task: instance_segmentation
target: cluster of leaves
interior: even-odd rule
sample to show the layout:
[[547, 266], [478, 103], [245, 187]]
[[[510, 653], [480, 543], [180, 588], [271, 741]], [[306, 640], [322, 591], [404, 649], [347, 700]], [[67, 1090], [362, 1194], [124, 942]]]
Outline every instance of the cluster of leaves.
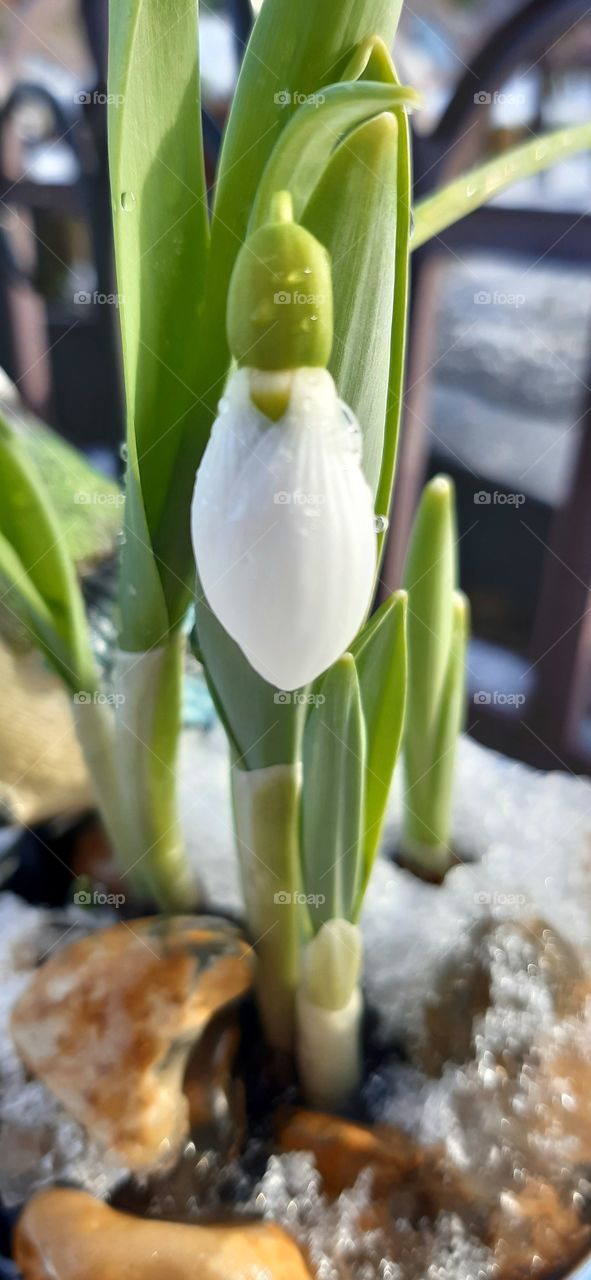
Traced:
[[[210, 214], [201, 129], [197, 7], [182, 0], [110, 0], [110, 161], [128, 423], [125, 529], [121, 569], [121, 649], [143, 653], [174, 641], [194, 592], [194, 568], [189, 538], [189, 508], [195, 474], [208, 439], [230, 363], [226, 334], [227, 293], [234, 263], [248, 231], [264, 220], [275, 191], [289, 189], [297, 216], [332, 254], [336, 338], [330, 367], [340, 392], [363, 426], [363, 463], [378, 513], [389, 511], [401, 414], [410, 251], [515, 180], [589, 145], [591, 125], [555, 132], [492, 161], [416, 206], [414, 239], [411, 235], [411, 178], [408, 110], [418, 103], [416, 91], [400, 86], [390, 56], [401, 0], [325, 0], [321, 6], [297, 0], [265, 0], [248, 46], [219, 164]], [[356, 917], [377, 845], [391, 776], [402, 735], [406, 690], [405, 595], [398, 593], [366, 624], [350, 650], [311, 692], [316, 701], [277, 706], [272, 689], [254, 673], [198, 593], [197, 645], [238, 766], [247, 770], [304, 761], [300, 840], [303, 887], [326, 897], [326, 913]], [[80, 596], [57, 515], [10, 429], [1, 428], [0, 578], [19, 616], [70, 689], [93, 687], [94, 677]], [[170, 718], [160, 750], [173, 761], [175, 732]], [[421, 719], [411, 677], [411, 717]]]

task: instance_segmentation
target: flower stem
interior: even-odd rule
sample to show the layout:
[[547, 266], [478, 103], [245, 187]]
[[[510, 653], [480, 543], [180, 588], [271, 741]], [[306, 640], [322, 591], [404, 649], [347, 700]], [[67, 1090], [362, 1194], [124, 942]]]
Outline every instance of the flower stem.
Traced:
[[291, 1053], [294, 1045], [295, 994], [299, 976], [300, 947], [306, 916], [300, 905], [300, 879], [298, 837], [298, 814], [301, 784], [301, 765], [279, 765], [246, 772], [235, 764], [232, 769], [232, 785], [235, 821], [248, 923], [258, 959], [257, 991], [262, 1022], [269, 1042], [276, 1049]]
[[117, 651], [115, 662], [115, 761], [122, 800], [126, 808], [136, 855], [133, 861], [123, 855], [131, 873], [136, 868], [156, 903], [166, 911], [186, 910], [195, 906], [199, 889], [190, 876], [177, 810], [176, 767], [181, 708], [184, 640], [177, 630], [163, 646], [140, 653]]

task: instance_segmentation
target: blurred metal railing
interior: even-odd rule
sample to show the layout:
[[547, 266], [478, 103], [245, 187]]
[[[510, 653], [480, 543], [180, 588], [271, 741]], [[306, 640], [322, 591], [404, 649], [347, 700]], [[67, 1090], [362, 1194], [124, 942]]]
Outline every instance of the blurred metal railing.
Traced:
[[[542, 568], [542, 582], [528, 658], [533, 687], [518, 715], [513, 705], [489, 703], [471, 709], [472, 732], [482, 741], [541, 767], [591, 770], [591, 743], [585, 742], [584, 721], [588, 703], [591, 672], [590, 616], [591, 558], [591, 387], [587, 381], [582, 399], [578, 452], [568, 496], [553, 520]], [[591, 215], [549, 209], [488, 206], [474, 213], [413, 255], [413, 302], [407, 399], [397, 480], [383, 576], [386, 590], [400, 584], [411, 522], [428, 466], [429, 444], [423, 399], [432, 357], [434, 324], [433, 285], [440, 264], [475, 250], [496, 251], [536, 261], [591, 266]], [[484, 87], [488, 93], [501, 90], [513, 72], [541, 57], [590, 13], [587, 0], [532, 0], [491, 37], [462, 79], [438, 127], [429, 138], [414, 137], [415, 191], [422, 197], [465, 166], [471, 122], [482, 110], [475, 103], [475, 91]]]

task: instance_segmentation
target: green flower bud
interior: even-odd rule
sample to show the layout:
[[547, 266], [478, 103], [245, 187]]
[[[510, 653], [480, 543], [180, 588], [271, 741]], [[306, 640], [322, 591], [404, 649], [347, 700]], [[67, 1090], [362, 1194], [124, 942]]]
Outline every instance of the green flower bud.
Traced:
[[333, 337], [332, 281], [329, 256], [323, 246], [303, 227], [294, 223], [291, 198], [288, 192], [281, 192], [273, 200], [270, 221], [251, 234], [240, 251], [233, 271], [228, 298], [227, 330], [230, 349], [238, 364], [264, 371], [279, 371], [309, 367], [326, 367], [331, 353]]

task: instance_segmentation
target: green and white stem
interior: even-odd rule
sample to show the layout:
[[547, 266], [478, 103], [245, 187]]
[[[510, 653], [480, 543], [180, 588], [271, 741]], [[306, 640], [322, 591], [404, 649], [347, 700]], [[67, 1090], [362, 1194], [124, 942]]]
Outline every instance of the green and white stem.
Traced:
[[163, 910], [188, 910], [198, 898], [198, 888], [189, 875], [176, 807], [176, 754], [181, 689], [183, 640], [177, 633], [167, 645], [143, 653], [115, 652], [113, 695], [105, 696], [96, 687], [81, 701], [75, 698], [73, 706], [77, 732], [101, 816], [131, 893], [143, 900], [157, 903]]
[[301, 765], [279, 765], [248, 771], [234, 765], [232, 769], [232, 789], [235, 823], [245, 903], [250, 933], [257, 955], [257, 991], [259, 1007], [267, 1039], [274, 1048], [286, 1053], [293, 1052], [295, 999], [299, 978], [300, 950], [302, 943], [302, 895], [298, 837], [298, 819], [301, 789]]
[[188, 910], [195, 906], [199, 896], [198, 887], [188, 866], [177, 806], [177, 751], [181, 716], [184, 640], [182, 631], [175, 631], [165, 644], [142, 653], [116, 651], [114, 667], [115, 729], [114, 734], [114, 762], [120, 795], [126, 808], [130, 837], [128, 849], [121, 854], [130, 874], [146, 885], [150, 897], [164, 910]]
[[326, 922], [304, 949], [300, 984], [297, 995], [297, 1057], [300, 1077], [309, 1102], [320, 1109], [336, 1109], [346, 1105], [360, 1083], [362, 1072], [361, 1036], [363, 1004], [360, 982], [362, 951], [360, 930], [345, 919], [334, 919]]

